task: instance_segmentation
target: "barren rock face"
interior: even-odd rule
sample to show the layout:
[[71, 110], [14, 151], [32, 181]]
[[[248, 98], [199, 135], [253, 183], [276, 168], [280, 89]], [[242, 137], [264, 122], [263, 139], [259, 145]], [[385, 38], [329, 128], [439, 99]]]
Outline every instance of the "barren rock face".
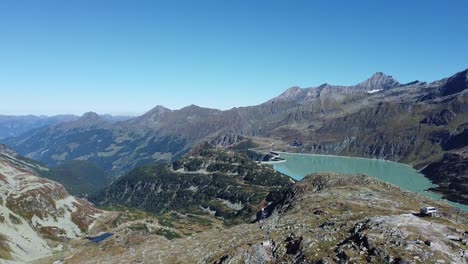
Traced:
[[47, 169], [19, 156], [14, 152], [2, 146], [3, 150], [0, 153], [0, 213], [2, 221], [0, 221], [0, 234], [4, 239], [6, 249], [5, 259], [17, 261], [27, 261], [46, 256], [52, 253], [53, 249], [45, 239], [63, 242], [80, 237], [97, 218], [101, 212], [86, 201], [72, 197], [66, 191], [63, 186], [58, 183], [39, 177], [36, 171]]
[[446, 197], [450, 196], [451, 200], [458, 201], [462, 203], [468, 199], [468, 158], [462, 155], [453, 153], [449, 153], [444, 155], [441, 159], [433, 163], [431, 163], [421, 171], [429, 178], [440, 186], [434, 190], [444, 193]]
[[455, 114], [449, 110], [445, 109], [442, 110], [438, 112], [435, 112], [430, 114], [421, 121], [421, 123], [433, 124], [434, 125], [439, 126], [446, 125], [452, 121], [455, 117]]
[[242, 136], [237, 134], [229, 133], [228, 134], [220, 135], [214, 138], [210, 141], [210, 143], [217, 147], [228, 148], [232, 147], [240, 143], [246, 139]]

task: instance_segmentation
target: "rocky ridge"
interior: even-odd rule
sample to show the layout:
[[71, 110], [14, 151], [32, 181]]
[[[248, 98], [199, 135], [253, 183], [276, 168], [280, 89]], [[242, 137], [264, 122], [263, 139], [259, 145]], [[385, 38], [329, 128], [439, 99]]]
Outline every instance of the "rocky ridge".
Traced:
[[144, 166], [133, 170], [96, 194], [91, 195], [88, 199], [98, 205], [105, 206], [123, 206], [135, 208], [158, 214], [170, 212], [172, 210], [184, 213], [195, 213], [210, 212], [218, 217], [222, 217], [226, 223], [232, 224], [241, 221], [250, 221], [253, 214], [258, 211], [268, 193], [284, 188], [294, 182], [291, 178], [276, 171], [270, 166], [257, 164], [242, 153], [214, 147], [208, 143], [204, 143], [195, 147], [184, 157], [170, 164], [156, 164]]

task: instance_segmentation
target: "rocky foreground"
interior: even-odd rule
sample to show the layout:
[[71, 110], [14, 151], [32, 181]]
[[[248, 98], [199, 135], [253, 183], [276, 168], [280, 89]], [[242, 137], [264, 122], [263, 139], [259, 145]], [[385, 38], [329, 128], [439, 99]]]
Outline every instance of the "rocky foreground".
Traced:
[[[163, 217], [141, 213], [137, 218], [130, 211], [110, 212], [94, 227], [93, 232], [112, 231], [116, 235], [99, 244], [85, 245], [85, 241], [77, 242], [64, 252], [44, 261], [62, 263], [367, 263], [468, 263], [468, 214], [459, 211], [444, 203], [402, 190], [397, 187], [366, 176], [358, 175], [313, 174], [284, 191], [270, 194], [270, 198], [275, 201], [268, 206], [259, 221], [227, 227], [218, 219], [208, 216], [183, 215], [174, 212]], [[437, 217], [422, 217], [418, 215], [419, 209], [427, 205], [438, 207], [439, 213]]]

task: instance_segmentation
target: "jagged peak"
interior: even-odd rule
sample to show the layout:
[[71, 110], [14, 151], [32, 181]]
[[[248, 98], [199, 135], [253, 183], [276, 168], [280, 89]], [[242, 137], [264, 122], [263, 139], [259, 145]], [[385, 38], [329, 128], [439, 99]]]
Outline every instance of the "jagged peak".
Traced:
[[384, 90], [392, 88], [400, 85], [398, 81], [391, 76], [387, 75], [382, 72], [376, 72], [369, 78], [363, 82], [359, 83], [357, 87], [365, 88], [365, 90]]
[[301, 92], [303, 91], [303, 89], [297, 86], [294, 86], [289, 88], [277, 97], [278, 98], [283, 98], [283, 99], [295, 97], [297, 95]]
[[143, 115], [163, 114], [162, 113], [173, 111], [161, 105], [158, 105], [154, 107], [150, 110]]
[[375, 73], [370, 77], [366, 80], [379, 79], [383, 78], [386, 79], [393, 79], [393, 77], [389, 75], [384, 74], [383, 72], [377, 72]]
[[455, 78], [466, 77], [464, 78], [468, 79], [468, 68], [455, 74], [450, 77], [451, 78]]
[[378, 76], [387, 76], [382, 72], [378, 72], [374, 73], [371, 77]]
[[445, 96], [457, 93], [462, 91], [468, 89], [468, 69], [466, 69], [462, 71], [457, 73], [446, 79], [445, 84], [444, 83], [440, 90], [442, 96]]
[[159, 120], [163, 117], [165, 113], [171, 112], [172, 110], [160, 105], [158, 105], [156, 106], [144, 114], [139, 118], [139, 120], [143, 119], [148, 120], [158, 121]]
[[170, 109], [165, 107], [161, 105], [156, 105], [155, 107], [150, 110], [151, 111], [171, 111]]

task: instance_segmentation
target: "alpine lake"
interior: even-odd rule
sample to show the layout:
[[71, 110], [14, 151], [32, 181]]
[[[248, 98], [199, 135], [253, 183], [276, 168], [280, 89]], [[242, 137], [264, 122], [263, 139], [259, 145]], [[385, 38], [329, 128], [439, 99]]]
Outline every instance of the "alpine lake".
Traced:
[[[289, 176], [296, 180], [300, 180], [307, 175], [318, 172], [332, 172], [346, 174], [364, 174], [384, 181], [398, 186], [403, 189], [413, 192], [418, 193], [437, 200], [442, 200], [442, 195], [433, 192], [427, 191], [429, 188], [437, 186], [411, 166], [400, 163], [382, 160], [362, 158], [324, 155], [287, 153], [280, 152], [280, 157], [287, 160], [283, 162], [273, 163], [273, 165], [276, 170]], [[444, 200], [453, 206], [468, 212], [468, 205], [465, 205]]]

